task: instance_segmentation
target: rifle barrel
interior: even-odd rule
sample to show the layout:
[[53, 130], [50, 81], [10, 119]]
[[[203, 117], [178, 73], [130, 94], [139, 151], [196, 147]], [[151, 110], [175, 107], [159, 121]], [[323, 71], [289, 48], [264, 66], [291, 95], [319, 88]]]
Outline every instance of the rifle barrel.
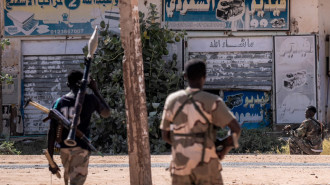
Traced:
[[48, 114], [49, 114], [50, 110], [47, 108], [38, 103], [33, 101], [29, 101], [29, 105], [30, 103], [31, 105], [36, 107], [38, 109]]

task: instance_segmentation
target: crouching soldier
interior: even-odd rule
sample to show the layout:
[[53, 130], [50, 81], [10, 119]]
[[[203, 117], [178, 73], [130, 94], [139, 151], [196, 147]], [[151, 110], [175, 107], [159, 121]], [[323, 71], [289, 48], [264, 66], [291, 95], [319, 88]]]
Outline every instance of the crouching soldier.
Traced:
[[306, 110], [305, 115], [306, 119], [302, 122], [298, 128], [293, 130], [290, 125], [284, 126], [284, 130], [288, 131], [291, 133], [291, 137], [289, 139], [290, 154], [296, 154], [315, 155], [319, 155], [323, 150], [322, 144], [323, 140], [324, 125], [315, 119], [314, 116], [316, 114], [317, 110], [314, 106], [308, 106]]

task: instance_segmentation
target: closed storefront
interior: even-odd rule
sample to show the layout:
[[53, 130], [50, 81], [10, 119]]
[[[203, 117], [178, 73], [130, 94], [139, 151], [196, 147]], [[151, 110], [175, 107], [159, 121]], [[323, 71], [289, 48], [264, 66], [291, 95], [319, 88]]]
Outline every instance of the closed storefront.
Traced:
[[[23, 93], [24, 102], [30, 99], [39, 103], [48, 108], [51, 108], [53, 103], [56, 99], [69, 92], [69, 89], [66, 84], [67, 74], [72, 70], [83, 70], [79, 64], [83, 63], [84, 57], [81, 51], [77, 50], [76, 52], [72, 51], [68, 55], [61, 51], [61, 45], [65, 46], [66, 42], [56, 41], [49, 42], [29, 42], [23, 43], [23, 47], [30, 47], [36, 44], [41, 45], [45, 44], [44, 49], [53, 48], [49, 56], [41, 55], [37, 50], [32, 50], [30, 53], [26, 52], [23, 56], [23, 76], [22, 83], [24, 88]], [[32, 106], [27, 106], [24, 110], [24, 134], [46, 134], [49, 127], [49, 122], [44, 122], [42, 121], [47, 115], [41, 111]], [[74, 44], [75, 41], [71, 41], [70, 44]], [[81, 43], [83, 41], [76, 41], [76, 43]], [[59, 46], [57, 50], [55, 46]]]

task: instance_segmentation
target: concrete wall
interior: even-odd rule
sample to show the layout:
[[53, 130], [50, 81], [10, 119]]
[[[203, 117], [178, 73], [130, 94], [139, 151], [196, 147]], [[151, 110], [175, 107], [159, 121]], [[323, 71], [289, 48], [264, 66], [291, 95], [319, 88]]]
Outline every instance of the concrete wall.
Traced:
[[328, 88], [330, 78], [326, 75], [329, 74], [328, 63], [330, 62], [326, 60], [326, 57], [329, 57], [329, 41], [326, 41], [327, 35], [329, 35], [330, 33], [330, 23], [329, 19], [330, 13], [330, 2], [327, 0], [319, 0], [318, 5], [318, 18], [319, 31], [318, 33], [319, 37], [319, 41], [318, 45], [319, 49], [319, 56], [318, 54], [319, 62], [318, 68], [319, 76], [319, 81], [320, 81], [318, 89], [319, 89], [319, 106], [321, 118], [324, 122], [329, 122], [330, 118], [328, 104], [329, 89]]
[[319, 11], [318, 7], [319, 5], [318, 0], [291, 0], [290, 14], [291, 20], [291, 32], [294, 34], [303, 34], [318, 33], [319, 27], [319, 19], [318, 14], [319, 16]]

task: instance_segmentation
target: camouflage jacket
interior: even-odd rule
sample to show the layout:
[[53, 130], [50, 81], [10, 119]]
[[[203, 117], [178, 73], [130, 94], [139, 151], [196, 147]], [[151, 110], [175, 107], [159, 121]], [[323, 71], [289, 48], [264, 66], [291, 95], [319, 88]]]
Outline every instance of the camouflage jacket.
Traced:
[[[192, 89], [188, 87], [186, 90], [180, 90], [169, 95], [166, 100], [161, 123], [159, 128], [166, 131], [170, 131], [173, 133], [172, 138], [172, 152], [171, 173], [178, 175], [187, 175], [191, 174], [191, 170], [195, 168], [201, 161], [202, 156], [204, 137], [186, 136], [180, 136], [180, 134], [189, 134], [206, 133], [209, 126], [204, 118], [196, 109], [191, 101], [187, 102], [180, 111], [178, 111], [179, 107], [188, 99], [188, 94], [199, 91], [193, 95], [193, 99], [210, 123], [218, 127], [226, 127], [235, 117], [229, 110], [221, 98], [215, 95], [202, 91], [199, 89]], [[204, 162], [208, 163], [211, 158], [218, 158], [216, 154], [214, 142], [209, 136], [206, 141], [206, 145], [204, 157]]]
[[300, 138], [304, 139], [306, 145], [307, 144], [312, 149], [318, 150], [322, 150], [322, 133], [320, 124], [313, 120], [308, 118], [309, 119], [304, 120], [300, 126], [294, 131], [294, 135]]

